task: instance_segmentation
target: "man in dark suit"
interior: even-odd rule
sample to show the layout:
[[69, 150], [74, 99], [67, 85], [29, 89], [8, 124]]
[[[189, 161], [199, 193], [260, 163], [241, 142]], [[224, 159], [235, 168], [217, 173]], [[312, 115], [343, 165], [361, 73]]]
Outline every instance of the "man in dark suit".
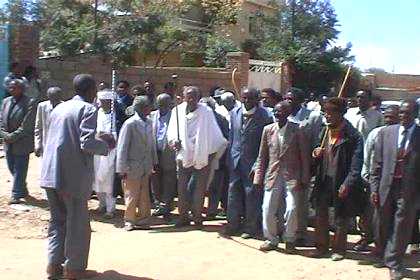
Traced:
[[272, 118], [266, 110], [258, 105], [259, 99], [259, 91], [254, 88], [247, 88], [242, 91], [241, 96], [243, 106], [232, 110], [230, 114], [231, 121], [229, 161], [230, 177], [230, 181], [228, 195], [228, 207], [227, 216], [228, 224], [224, 230], [224, 234], [231, 235], [238, 233], [241, 225], [241, 217], [244, 217], [242, 238], [250, 238], [258, 234], [261, 229], [261, 211], [263, 190], [254, 186], [250, 175], [258, 155], [261, 138], [264, 126], [268, 124], [272, 123]]
[[34, 151], [34, 126], [37, 106], [36, 101], [24, 95], [25, 85], [25, 81], [18, 79], [8, 82], [8, 92], [12, 95], [4, 99], [1, 109], [0, 116], [0, 137], [4, 139], [7, 164], [9, 169], [13, 176], [13, 180], [12, 197], [8, 204], [15, 204], [20, 203], [22, 199], [28, 195], [28, 191], [26, 185], [26, 178], [28, 169], [29, 155]]
[[419, 200], [420, 178], [420, 129], [415, 122], [418, 110], [418, 106], [413, 99], [402, 103], [400, 110], [400, 124], [386, 127], [379, 132], [375, 145], [375, 150], [370, 178], [371, 188], [371, 201], [375, 206], [375, 236], [378, 256], [383, 255], [384, 265], [390, 269], [390, 276], [391, 280], [403, 278], [402, 261], [407, 245], [410, 240], [416, 213], [416, 204]]

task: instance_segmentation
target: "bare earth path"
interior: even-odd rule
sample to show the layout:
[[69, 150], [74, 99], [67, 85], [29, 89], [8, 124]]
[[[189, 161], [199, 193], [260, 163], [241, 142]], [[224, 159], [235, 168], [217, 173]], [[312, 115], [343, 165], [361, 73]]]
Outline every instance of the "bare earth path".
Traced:
[[[127, 232], [121, 229], [121, 210], [118, 217], [110, 221], [101, 220], [93, 211], [93, 220], [91, 224], [93, 229], [89, 268], [102, 273], [95, 279], [114, 280], [120, 279], [135, 280], [157, 279], [162, 280], [214, 280], [301, 279], [355, 280], [362, 279], [388, 279], [388, 269], [378, 269], [368, 266], [359, 266], [356, 259], [364, 259], [361, 255], [350, 253], [350, 259], [335, 263], [328, 259], [316, 260], [305, 257], [311, 248], [302, 248], [300, 255], [286, 255], [279, 252], [263, 253], [257, 250], [262, 241], [254, 240], [243, 240], [237, 237], [231, 240], [219, 237], [217, 233], [222, 222], [206, 222], [203, 231], [188, 229], [177, 231], [170, 226], [158, 226], [152, 230]], [[29, 211], [16, 210], [7, 205], [11, 186], [11, 179], [4, 157], [0, 161], [0, 280], [30, 280], [46, 279], [44, 271], [46, 264], [46, 228], [49, 215], [43, 192], [38, 186], [39, 159], [31, 158], [28, 182], [30, 192], [33, 197]], [[413, 270], [410, 274], [410, 279], [420, 279], [419, 262], [412, 258], [406, 261]], [[91, 207], [96, 208], [96, 201], [92, 201]]]

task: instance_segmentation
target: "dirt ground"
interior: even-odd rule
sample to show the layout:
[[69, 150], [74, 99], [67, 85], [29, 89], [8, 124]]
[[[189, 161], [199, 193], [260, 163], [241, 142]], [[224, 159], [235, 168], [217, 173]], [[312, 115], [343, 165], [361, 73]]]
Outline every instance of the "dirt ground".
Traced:
[[[179, 230], [166, 225], [157, 219], [153, 229], [125, 232], [121, 227], [121, 218], [123, 206], [119, 205], [117, 217], [111, 220], [105, 220], [92, 210], [92, 238], [89, 263], [89, 269], [99, 271], [101, 275], [93, 279], [120, 280], [147, 280], [151, 279], [168, 280], [217, 280], [298, 279], [331, 279], [335, 280], [376, 279], [389, 279], [387, 269], [376, 269], [372, 267], [358, 265], [358, 260], [367, 258], [362, 254], [348, 253], [348, 259], [335, 263], [327, 259], [311, 259], [305, 256], [314, 248], [300, 248], [299, 253], [295, 255], [282, 254], [283, 244], [278, 251], [266, 253], [260, 252], [258, 248], [262, 241], [256, 240], [244, 240], [238, 237], [231, 239], [221, 238], [217, 233], [224, 221], [205, 222], [203, 231], [189, 228]], [[44, 271], [46, 266], [46, 230], [49, 217], [48, 206], [43, 192], [38, 185], [40, 162], [37, 158], [31, 158], [28, 179], [29, 191], [33, 197], [29, 202], [29, 206], [23, 209], [16, 209], [6, 205], [10, 194], [11, 180], [4, 157], [0, 161], [0, 280], [30, 280], [46, 279]], [[419, 258], [409, 257], [406, 264], [411, 268], [410, 279], [420, 279]], [[94, 210], [98, 202], [90, 201], [90, 207]], [[357, 240], [357, 236], [350, 236], [351, 241]]]

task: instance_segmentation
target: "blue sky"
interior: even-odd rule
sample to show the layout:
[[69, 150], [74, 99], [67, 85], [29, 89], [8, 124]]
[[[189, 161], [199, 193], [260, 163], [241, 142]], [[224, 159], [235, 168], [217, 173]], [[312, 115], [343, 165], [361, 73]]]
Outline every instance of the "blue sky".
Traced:
[[[360, 67], [362, 70], [371, 67], [376, 67], [383, 68], [390, 72], [410, 74], [420, 74], [420, 0], [330, 0], [336, 10], [340, 26], [338, 27], [341, 33], [335, 44], [344, 46], [347, 42], [351, 42], [353, 46], [352, 54], [356, 56], [356, 66]], [[0, 0], [0, 5], [4, 4], [8, 0]]]
[[409, 74], [420, 74], [420, 0], [330, 0], [335, 8], [340, 25], [339, 29], [341, 33], [336, 43], [339, 45], [344, 45], [348, 42], [353, 43], [353, 53], [356, 57], [356, 65], [362, 69], [373, 67], [383, 68], [390, 72]]

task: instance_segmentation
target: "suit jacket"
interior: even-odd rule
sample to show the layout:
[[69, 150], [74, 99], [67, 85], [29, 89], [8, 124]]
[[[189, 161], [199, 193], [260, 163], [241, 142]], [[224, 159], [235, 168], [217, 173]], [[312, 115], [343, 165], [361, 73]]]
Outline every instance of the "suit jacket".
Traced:
[[50, 122], [49, 118], [52, 110], [53, 109], [52, 105], [50, 101], [39, 102], [37, 109], [35, 124], [34, 134], [35, 136], [35, 149], [39, 149], [43, 150], [46, 144], [47, 135]]
[[5, 143], [5, 150], [10, 151], [15, 155], [25, 155], [33, 152], [34, 146], [34, 126], [36, 111], [36, 100], [30, 98], [24, 95], [22, 95], [18, 102], [11, 96], [4, 99], [2, 105], [0, 116], [0, 136], [11, 143]]
[[[175, 170], [176, 168], [176, 153], [169, 147], [167, 139], [167, 132], [164, 139], [164, 145], [159, 157], [159, 165], [161, 169], [166, 170]], [[150, 114], [150, 118], [152, 122], [152, 128], [153, 138], [154, 144], [157, 151], [157, 132], [159, 121], [159, 115], [158, 111], [154, 111]], [[169, 119], [168, 117], [166, 123], [169, 127], [169, 123], [170, 117], [172, 112], [170, 111], [168, 113], [169, 115]]]
[[[382, 206], [386, 200], [393, 182], [393, 178], [397, 159], [398, 147], [398, 138], [400, 125], [399, 124], [386, 127], [380, 130], [377, 137], [371, 170], [370, 180], [372, 192], [378, 192], [381, 206]], [[404, 192], [403, 196], [407, 199], [414, 199], [417, 203], [420, 189], [420, 127], [416, 126], [411, 137], [408, 149], [407, 149], [403, 167], [403, 173], [402, 184]]]
[[231, 122], [231, 127], [229, 137], [230, 146], [229, 161], [229, 166], [232, 171], [240, 166], [246, 174], [250, 172], [258, 156], [259, 149], [262, 133], [265, 126], [273, 122], [272, 118], [264, 108], [258, 107], [248, 123], [244, 128], [242, 128], [243, 118], [243, 108], [239, 107], [232, 110], [230, 114]]
[[117, 156], [116, 169], [117, 173], [126, 173], [128, 178], [132, 180], [140, 180], [143, 176], [150, 175], [152, 172], [153, 168], [158, 162], [155, 142], [153, 138], [152, 126], [152, 122], [149, 118], [145, 121], [141, 119], [139, 115], [136, 113], [125, 122], [120, 132], [117, 148]]
[[254, 184], [261, 185], [264, 183], [265, 188], [271, 189], [276, 182], [279, 175], [283, 176], [285, 180], [289, 180], [294, 179], [305, 185], [309, 184], [310, 176], [310, 164], [308, 140], [305, 136], [297, 123], [288, 121], [285, 126], [283, 145], [280, 143], [279, 134], [280, 128], [278, 124], [274, 123], [265, 127], [263, 133], [259, 151], [259, 155], [255, 167]]
[[91, 194], [94, 175], [93, 155], [107, 155], [108, 148], [106, 143], [95, 138], [97, 122], [97, 111], [96, 107], [89, 103], [84, 101], [81, 96], [76, 95], [71, 99], [60, 104], [55, 107], [50, 116], [50, 124], [42, 160], [41, 178], [40, 183], [42, 187], [51, 188], [68, 193], [70, 195], [82, 199], [89, 199]]

